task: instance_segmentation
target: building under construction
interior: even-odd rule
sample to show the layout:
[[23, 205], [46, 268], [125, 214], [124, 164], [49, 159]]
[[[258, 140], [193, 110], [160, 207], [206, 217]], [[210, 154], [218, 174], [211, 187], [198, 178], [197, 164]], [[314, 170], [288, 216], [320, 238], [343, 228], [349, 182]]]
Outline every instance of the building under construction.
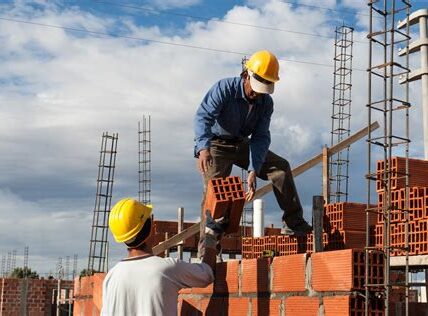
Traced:
[[[428, 9], [411, 13], [411, 6], [407, 0], [368, 1], [370, 21], [368, 40], [369, 51], [367, 73], [368, 90], [367, 111], [367, 124], [355, 132], [351, 131], [352, 63], [353, 29], [344, 25], [336, 28], [334, 59], [331, 142], [329, 147], [292, 170], [294, 178], [317, 165], [322, 165], [322, 195], [314, 195], [312, 212], [313, 233], [298, 237], [281, 235], [279, 228], [264, 226], [259, 202], [255, 206], [251, 217], [253, 226], [248, 226], [243, 211], [246, 204], [244, 186], [240, 178], [235, 176], [210, 180], [205, 203], [215, 219], [230, 213], [228, 233], [222, 241], [223, 262], [217, 263], [215, 282], [206, 288], [189, 288], [181, 291], [177, 305], [179, 315], [356, 315], [382, 316], [387, 315], [428, 315], [427, 291], [428, 241], [428, 155], [423, 159], [409, 156], [410, 135], [409, 112], [413, 110], [410, 101], [408, 82], [422, 80], [424, 115], [428, 117], [428, 45], [427, 27]], [[88, 266], [89, 276], [74, 279], [74, 315], [99, 315], [102, 305], [102, 283], [108, 268], [107, 224], [111, 203], [118, 134], [109, 135], [105, 132], [102, 144]], [[153, 249], [155, 255], [168, 256], [174, 251], [181, 260], [186, 252], [189, 260], [196, 260], [200, 223], [185, 222], [183, 208], [178, 208], [178, 221], [155, 221], [152, 235], [147, 242]], [[350, 146], [357, 141], [367, 141], [366, 195], [358, 201], [349, 201], [349, 176]], [[139, 142], [139, 200], [150, 204], [150, 171], [150, 118], [146, 118], [138, 128]], [[410, 70], [409, 55], [413, 53], [420, 53], [422, 62], [420, 70]], [[255, 201], [272, 191], [271, 184], [256, 190]], [[420, 39], [412, 41], [409, 28], [414, 25], [420, 25]], [[425, 272], [425, 282], [415, 282], [409, 278], [414, 272]], [[398, 121], [405, 127], [398, 129], [393, 127]], [[4, 301], [1, 311], [6, 311], [8, 301]], [[424, 127], [424, 135], [428, 135], [428, 122]], [[362, 163], [355, 156], [355, 163]]]

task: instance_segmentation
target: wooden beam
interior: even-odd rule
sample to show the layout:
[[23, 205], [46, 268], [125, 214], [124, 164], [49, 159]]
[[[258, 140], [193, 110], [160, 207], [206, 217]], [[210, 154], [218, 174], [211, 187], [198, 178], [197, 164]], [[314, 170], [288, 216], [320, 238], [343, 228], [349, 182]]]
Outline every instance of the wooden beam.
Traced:
[[194, 224], [186, 229], [185, 229], [179, 234], [175, 235], [154, 247], [153, 248], [152, 250], [155, 255], [162, 253], [165, 249], [173, 247], [180, 243], [180, 242], [189, 238], [199, 232], [199, 228], [200, 224], [199, 222]]
[[[159, 244], [153, 248], [153, 252], [156, 256], [161, 253], [166, 249], [175, 246], [182, 241], [187, 239], [199, 232], [200, 227], [200, 223], [195, 223], [195, 224], [169, 239]], [[343, 140], [335, 145], [329, 149], [329, 154], [333, 155], [342, 150], [346, 148], [358, 140], [367, 135], [369, 131], [374, 131], [379, 127], [379, 123], [377, 121], [368, 126], [363, 128], [354, 134]], [[306, 171], [321, 162], [324, 154], [320, 153], [292, 170], [293, 177], [295, 177]], [[272, 185], [268, 184], [261, 188], [256, 191], [253, 200], [259, 198], [264, 195], [272, 191]], [[246, 204], [253, 202], [251, 201], [246, 201]]]

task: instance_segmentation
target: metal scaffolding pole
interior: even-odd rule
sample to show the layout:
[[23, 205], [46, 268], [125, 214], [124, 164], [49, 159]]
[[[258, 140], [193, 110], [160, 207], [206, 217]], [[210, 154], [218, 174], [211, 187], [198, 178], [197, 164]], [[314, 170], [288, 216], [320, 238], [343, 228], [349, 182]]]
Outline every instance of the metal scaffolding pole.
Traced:
[[[334, 72], [332, 109], [331, 147], [346, 138], [350, 136], [351, 102], [352, 79], [353, 39], [353, 28], [343, 25], [335, 29]], [[349, 173], [349, 146], [347, 148], [330, 157], [329, 162], [329, 187], [327, 203], [332, 202], [348, 201]]]
[[107, 245], [108, 239], [108, 219], [110, 211], [116, 158], [118, 134], [109, 135], [106, 131], [102, 136], [102, 138], [97, 183], [97, 189], [94, 209], [93, 214], [92, 230], [91, 234], [88, 267], [88, 273], [92, 274], [94, 272], [106, 272]]
[[138, 146], [139, 168], [139, 201], [146, 205], [151, 203], [151, 116], [143, 116], [142, 129], [139, 121], [138, 124]]
[[[408, 273], [406, 273], [405, 284], [395, 284], [391, 282], [390, 274], [391, 264], [391, 256], [398, 252], [406, 254], [406, 272], [408, 272], [408, 241], [409, 236], [408, 205], [401, 209], [392, 204], [392, 179], [393, 171], [392, 160], [393, 154], [405, 155], [406, 165], [404, 174], [400, 174], [399, 178], [405, 178], [406, 188], [406, 201], [408, 201], [408, 180], [409, 128], [409, 111], [410, 107], [408, 89], [396, 89], [400, 76], [409, 76], [408, 57], [405, 64], [400, 64], [395, 59], [397, 45], [404, 45], [408, 46], [410, 37], [408, 32], [401, 32], [396, 26], [397, 17], [402, 16], [408, 20], [410, 8], [410, 3], [406, 0], [375, 1], [371, 0], [368, 3], [370, 15], [369, 28], [368, 104], [367, 104], [369, 124], [375, 120], [380, 120], [383, 133], [376, 135], [369, 130], [367, 141], [368, 146], [367, 173], [366, 243], [365, 252], [365, 315], [372, 315], [372, 306], [378, 306], [379, 300], [383, 300], [383, 307], [386, 316], [390, 315], [390, 308], [389, 304], [392, 286], [404, 286], [406, 290], [406, 298], [405, 311], [408, 316]], [[383, 274], [383, 284], [376, 284], [370, 283], [370, 259], [372, 251], [382, 251], [384, 267]], [[391, 217], [392, 213], [399, 214], [405, 226], [405, 247], [397, 248], [391, 241]], [[373, 213], [382, 218], [383, 224], [379, 226], [381, 243], [376, 242], [376, 247], [370, 243], [372, 229], [369, 220]], [[381, 210], [373, 201], [373, 187], [376, 187], [379, 196], [384, 196]], [[382, 157], [381, 161], [377, 163], [377, 168], [373, 173], [372, 168], [375, 157]], [[373, 182], [378, 186], [372, 186]]]

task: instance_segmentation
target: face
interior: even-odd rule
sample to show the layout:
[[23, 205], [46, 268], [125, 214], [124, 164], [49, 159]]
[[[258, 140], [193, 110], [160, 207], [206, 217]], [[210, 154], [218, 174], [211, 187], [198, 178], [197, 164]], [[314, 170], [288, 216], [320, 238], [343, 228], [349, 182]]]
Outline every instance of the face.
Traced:
[[252, 89], [250, 83], [250, 79], [249, 75], [244, 78], [244, 90], [246, 98], [252, 103], [253, 102], [263, 94], [259, 93], [258, 93], [253, 90]]

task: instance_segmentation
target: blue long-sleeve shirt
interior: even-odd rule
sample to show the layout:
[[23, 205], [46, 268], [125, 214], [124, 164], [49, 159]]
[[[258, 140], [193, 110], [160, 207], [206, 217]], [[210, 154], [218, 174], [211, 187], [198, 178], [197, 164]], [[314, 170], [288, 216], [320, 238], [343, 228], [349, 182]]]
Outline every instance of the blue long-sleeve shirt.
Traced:
[[195, 155], [201, 150], [210, 148], [211, 139], [216, 136], [222, 138], [243, 138], [251, 135], [250, 142], [249, 170], [253, 170], [259, 172], [268, 151], [271, 141], [269, 128], [270, 124], [271, 116], [273, 112], [273, 101], [269, 94], [263, 95], [256, 99], [256, 100], [249, 114], [249, 105], [244, 93], [243, 80], [239, 77], [223, 79], [217, 82], [206, 94], [197, 110], [194, 121], [195, 141]]

